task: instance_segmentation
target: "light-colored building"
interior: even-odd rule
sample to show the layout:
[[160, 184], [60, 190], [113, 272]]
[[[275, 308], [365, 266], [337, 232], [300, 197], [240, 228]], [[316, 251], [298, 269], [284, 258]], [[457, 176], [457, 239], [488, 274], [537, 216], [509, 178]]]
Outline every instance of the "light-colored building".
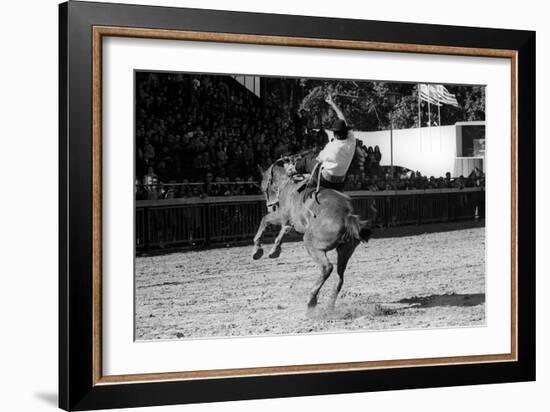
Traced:
[[[418, 171], [427, 176], [444, 176], [446, 172], [450, 172], [453, 177], [468, 176], [476, 166], [484, 171], [485, 141], [485, 121], [473, 121], [471, 122], [460, 122], [450, 126], [440, 126], [393, 130], [393, 164]], [[388, 167], [391, 163], [391, 153], [390, 130], [370, 132], [354, 131], [356, 137], [362, 140], [366, 146], [379, 146], [382, 153], [381, 165]]]

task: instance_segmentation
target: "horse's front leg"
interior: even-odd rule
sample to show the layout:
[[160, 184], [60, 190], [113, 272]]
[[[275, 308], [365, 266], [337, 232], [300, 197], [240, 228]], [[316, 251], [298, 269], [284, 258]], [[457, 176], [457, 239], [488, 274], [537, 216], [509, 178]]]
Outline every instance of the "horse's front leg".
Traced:
[[281, 250], [281, 245], [284, 235], [288, 233], [291, 230], [292, 226], [285, 224], [283, 224], [280, 231], [277, 236], [274, 242], [274, 244], [271, 250], [268, 255], [269, 258], [277, 258], [280, 256]]
[[252, 255], [253, 259], [256, 260], [260, 259], [263, 255], [263, 250], [261, 246], [261, 238], [265, 230], [269, 224], [275, 223], [278, 217], [278, 213], [269, 213], [263, 217], [261, 221], [258, 229], [253, 241], [254, 241], [254, 245]]

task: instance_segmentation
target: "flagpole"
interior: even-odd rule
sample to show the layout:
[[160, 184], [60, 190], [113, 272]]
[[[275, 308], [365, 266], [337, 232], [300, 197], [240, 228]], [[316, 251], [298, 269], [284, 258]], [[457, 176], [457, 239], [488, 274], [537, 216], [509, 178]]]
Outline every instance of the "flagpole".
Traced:
[[419, 141], [420, 151], [422, 151], [422, 140], [421, 121], [421, 103], [420, 86], [422, 85], [418, 84], [417, 83], [418, 101], [418, 119], [419, 137]]
[[440, 151], [440, 153], [442, 149], [441, 128], [441, 105], [439, 97], [440, 97], [439, 93], [437, 94], [438, 110], [438, 117], [439, 131], [439, 135]]
[[432, 150], [432, 145], [431, 126], [431, 110], [430, 99], [431, 101], [430, 90], [431, 88], [429, 84], [428, 85], [427, 87], [428, 91], [428, 127], [430, 146], [430, 153]]
[[430, 96], [430, 86], [429, 84], [427, 89], [428, 93], [428, 126], [431, 127], [431, 115]]
[[441, 125], [441, 111], [440, 109], [441, 105], [439, 100], [439, 96], [438, 99], [438, 122], [440, 127]]
[[418, 103], [418, 127], [421, 128], [421, 105], [420, 88], [420, 84], [417, 85]]

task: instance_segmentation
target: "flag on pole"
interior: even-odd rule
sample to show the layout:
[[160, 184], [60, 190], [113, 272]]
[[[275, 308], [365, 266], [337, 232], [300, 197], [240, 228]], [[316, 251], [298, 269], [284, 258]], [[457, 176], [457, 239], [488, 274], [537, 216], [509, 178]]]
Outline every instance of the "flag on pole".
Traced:
[[419, 87], [420, 98], [425, 101], [431, 104], [438, 106], [445, 104], [457, 107], [459, 106], [455, 95], [450, 93], [443, 85], [436, 85], [420, 84]]
[[420, 99], [429, 103], [430, 104], [439, 105], [439, 103], [438, 103], [433, 85], [421, 84], [419, 86]]
[[436, 87], [438, 99], [441, 103], [447, 104], [456, 107], [460, 106], [459, 105], [455, 95], [450, 93], [443, 85], [437, 85]]

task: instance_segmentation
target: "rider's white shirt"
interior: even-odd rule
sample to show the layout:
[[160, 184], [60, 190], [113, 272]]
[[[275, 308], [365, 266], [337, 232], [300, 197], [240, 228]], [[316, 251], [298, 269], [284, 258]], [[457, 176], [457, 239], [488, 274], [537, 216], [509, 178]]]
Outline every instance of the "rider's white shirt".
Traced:
[[328, 174], [341, 177], [345, 176], [353, 159], [356, 147], [356, 139], [352, 131], [348, 131], [348, 137], [344, 140], [339, 140], [335, 138], [332, 131], [327, 131], [329, 137], [329, 141], [324, 148], [318, 155], [318, 160], [322, 161], [323, 167]]

